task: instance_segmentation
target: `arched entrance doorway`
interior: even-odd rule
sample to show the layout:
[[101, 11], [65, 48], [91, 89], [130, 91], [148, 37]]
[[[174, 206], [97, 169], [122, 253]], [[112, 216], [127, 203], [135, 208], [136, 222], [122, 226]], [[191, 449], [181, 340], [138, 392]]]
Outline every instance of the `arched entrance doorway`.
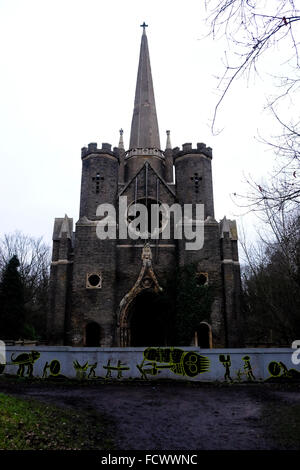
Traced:
[[208, 323], [204, 322], [201, 322], [196, 332], [197, 341], [197, 345], [201, 348], [206, 348], [204, 349], [212, 348], [212, 338], [211, 327]]
[[95, 322], [91, 322], [86, 325], [85, 332], [85, 346], [88, 347], [99, 347], [100, 345], [100, 337], [101, 333], [100, 326]]
[[134, 285], [121, 300], [118, 313], [118, 331], [119, 343], [121, 347], [137, 346], [149, 346], [168, 345], [169, 329], [167, 327], [170, 323], [166, 309], [164, 309], [162, 299], [159, 293], [163, 291], [158, 282], [152, 267], [152, 254], [150, 245], [147, 241], [143, 247], [141, 256], [142, 262], [142, 267], [136, 282]]
[[168, 335], [169, 329], [167, 323], [166, 313], [160, 300], [158, 295], [152, 290], [144, 290], [135, 297], [130, 306], [128, 314], [130, 333], [130, 345], [134, 347], [161, 346], [166, 346], [168, 343]]

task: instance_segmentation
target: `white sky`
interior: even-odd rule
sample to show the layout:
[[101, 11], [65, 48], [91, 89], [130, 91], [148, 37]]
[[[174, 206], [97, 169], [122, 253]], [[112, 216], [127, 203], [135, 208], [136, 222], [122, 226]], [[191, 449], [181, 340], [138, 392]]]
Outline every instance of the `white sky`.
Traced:
[[[107, 142], [117, 147], [120, 127], [124, 129], [125, 146], [128, 146], [142, 29], [138, 26], [144, 21], [149, 25], [147, 31], [162, 149], [166, 142], [166, 129], [171, 129], [172, 147], [179, 146], [186, 142], [204, 142], [213, 148], [213, 168], [215, 209], [217, 221], [222, 217], [235, 218], [241, 212], [230, 199], [230, 192], [245, 192], [244, 174], [259, 178], [265, 176], [272, 163], [272, 154], [256, 141], [257, 129], [270, 133], [273, 123], [262, 110], [266, 88], [263, 78], [257, 78], [248, 88], [246, 82], [239, 82], [224, 103], [217, 123], [225, 130], [216, 137], [211, 134], [210, 124], [217, 98], [217, 81], [215, 77], [223, 72], [221, 59], [227, 45], [224, 41], [200, 40], [204, 32], [204, 9], [201, 1], [155, 0], [0, 0], [0, 149], [1, 167], [0, 236], [16, 229], [35, 236], [43, 235], [47, 243], [51, 242], [54, 218], [66, 214], [78, 221], [81, 171], [81, 148], [91, 142]], [[243, 223], [248, 233], [253, 233], [253, 218], [245, 218]]]

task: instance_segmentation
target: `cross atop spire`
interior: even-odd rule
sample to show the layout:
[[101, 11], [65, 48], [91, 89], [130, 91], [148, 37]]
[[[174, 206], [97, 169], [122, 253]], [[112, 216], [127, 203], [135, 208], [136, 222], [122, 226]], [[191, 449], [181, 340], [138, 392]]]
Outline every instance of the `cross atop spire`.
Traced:
[[143, 34], [145, 34], [145, 28], [149, 26], [145, 23], [145, 20], [142, 25], [139, 26], [143, 28]]

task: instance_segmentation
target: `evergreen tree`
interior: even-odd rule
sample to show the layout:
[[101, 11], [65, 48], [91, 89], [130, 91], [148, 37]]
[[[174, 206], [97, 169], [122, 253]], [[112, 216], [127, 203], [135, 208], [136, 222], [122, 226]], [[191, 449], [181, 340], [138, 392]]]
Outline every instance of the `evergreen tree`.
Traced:
[[3, 271], [0, 286], [0, 339], [17, 339], [22, 336], [25, 315], [24, 296], [24, 289], [22, 279], [18, 269], [20, 265], [18, 258], [15, 254], [9, 261]]

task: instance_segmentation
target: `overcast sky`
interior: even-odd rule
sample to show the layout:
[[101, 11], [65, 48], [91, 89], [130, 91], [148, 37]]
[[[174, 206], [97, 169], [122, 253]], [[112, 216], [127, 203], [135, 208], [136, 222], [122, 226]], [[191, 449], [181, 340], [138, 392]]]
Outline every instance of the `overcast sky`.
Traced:
[[[213, 174], [215, 209], [217, 221], [225, 215], [241, 222], [240, 211], [233, 203], [230, 194], [234, 192], [245, 192], [244, 176], [263, 177], [271, 167], [272, 154], [256, 141], [257, 129], [266, 134], [271, 131], [273, 123], [263, 111], [264, 97], [268, 91], [262, 77], [250, 82], [248, 88], [245, 81], [239, 82], [225, 101], [218, 118], [219, 128], [225, 128], [219, 136], [212, 136], [210, 125], [218, 94], [216, 77], [223, 73], [222, 57], [227, 45], [224, 40], [203, 39], [205, 13], [202, 1], [152, 0], [0, 0], [0, 116], [1, 198], [0, 207], [1, 235], [18, 229], [33, 236], [43, 236], [47, 242], [51, 241], [54, 218], [66, 215], [78, 221], [81, 171], [81, 148], [91, 142], [107, 142], [117, 147], [120, 127], [124, 129], [125, 146], [128, 146], [134, 98], [140, 43], [143, 20], [149, 25], [147, 31], [162, 149], [166, 148], [166, 129], [171, 129], [172, 147], [179, 146], [186, 142], [204, 142], [213, 148]], [[244, 227], [253, 234], [253, 219], [244, 217]]]

